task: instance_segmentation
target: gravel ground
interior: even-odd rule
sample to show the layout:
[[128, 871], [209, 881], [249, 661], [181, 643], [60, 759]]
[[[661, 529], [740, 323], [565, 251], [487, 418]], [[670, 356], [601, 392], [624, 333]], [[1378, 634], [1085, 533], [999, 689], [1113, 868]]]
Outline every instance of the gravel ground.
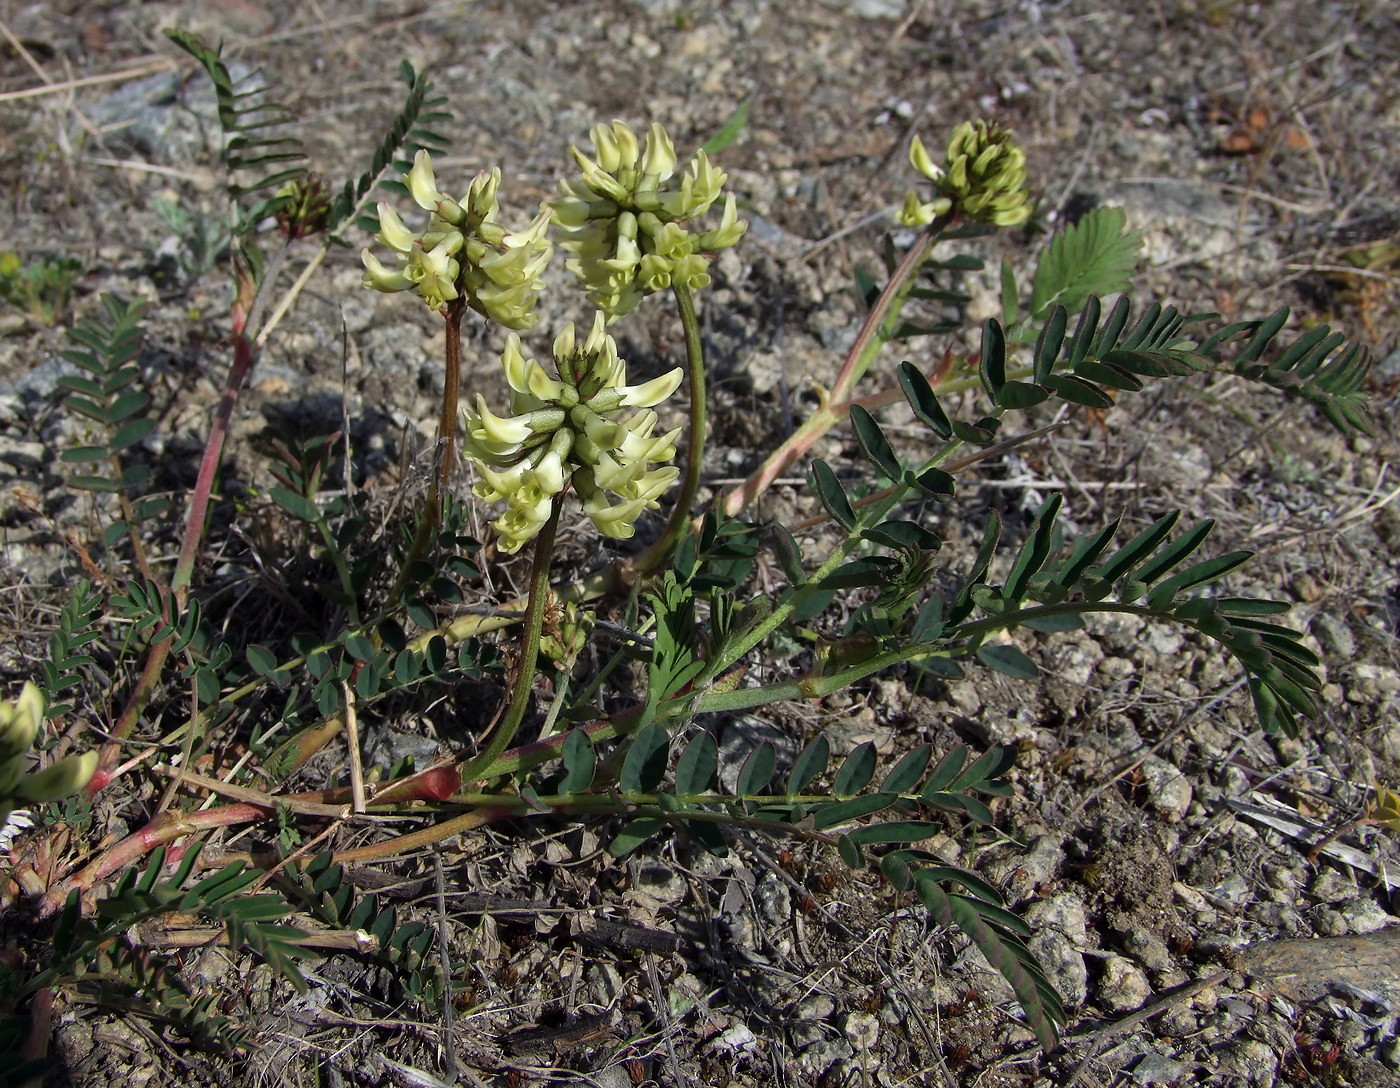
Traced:
[[[162, 428], [168, 472], [188, 484], [220, 381], [225, 280], [171, 277], [180, 246], [156, 206], [218, 207], [216, 175], [191, 66], [159, 33], [177, 23], [224, 42], [304, 119], [314, 162], [332, 176], [359, 165], [398, 104], [397, 60], [429, 68], [460, 122], [442, 180], [500, 162], [513, 217], [528, 215], [568, 169], [565, 150], [600, 120], [661, 121], [684, 148], [700, 143], [745, 102], [751, 123], [720, 159], [753, 224], [703, 300], [717, 378], [708, 478], [741, 477], [802, 412], [809, 382], [829, 380], [858, 323], [853, 270], [877, 262], [881, 235], [913, 177], [903, 151], [913, 130], [936, 146], [953, 123], [986, 114], [1016, 129], [1047, 221], [1117, 203], [1147, 241], [1141, 293], [1238, 320], [1289, 304], [1302, 322], [1334, 321], [1376, 352], [1377, 438], [1341, 437], [1306, 410], [1223, 379], [1156, 387], [964, 476], [957, 518], [939, 526], [947, 556], [965, 556], [990, 508], [1021, 531], [1048, 489], [1064, 488], [1071, 523], [1092, 530], [1118, 511], [1140, 525], [1173, 508], [1218, 520], [1214, 550], [1255, 549], [1234, 590], [1290, 600], [1327, 668], [1324, 715], [1295, 740], [1260, 735], [1232, 664], [1173, 630], [1120, 619], [1020, 642], [1045, 668], [1038, 687], [980, 671], [948, 684], [881, 679], [854, 694], [720, 726], [737, 749], [767, 738], [789, 753], [823, 729], [840, 748], [869, 739], [891, 755], [918, 744], [1015, 742], [1022, 753], [995, 829], [951, 829], [938, 852], [995, 880], [1037, 930], [1033, 943], [1072, 1012], [1063, 1048], [1045, 1057], [1016, 1019], [1008, 990], [959, 936], [931, 929], [917, 906], [820, 852], [743, 838], [724, 862], [670, 839], [619, 865], [600, 851], [602, 828], [502, 828], [459, 842], [443, 853], [448, 958], [460, 983], [453, 1020], [391, 1004], [387, 981], [349, 957], [324, 962], [307, 996], [284, 991], [253, 959], [210, 950], [189, 959], [194, 976], [245, 1001], [258, 1045], [242, 1066], [195, 1051], [146, 1021], [75, 1003], [58, 1008], [54, 1045], [71, 1085], [298, 1084], [822, 1085], [1396, 1085], [1400, 1074], [1400, 849], [1384, 829], [1356, 824], [1373, 785], [1400, 785], [1400, 532], [1390, 420], [1399, 383], [1400, 25], [1384, 4], [1179, 0], [1130, 4], [760, 0], [281, 5], [0, 3], [11, 47], [0, 54], [0, 238], [23, 257], [60, 251], [84, 262], [70, 313], [89, 316], [101, 291], [151, 300], [149, 322], [169, 392]], [[400, 298], [362, 293], [358, 257], [335, 250], [259, 363], [229, 455], [251, 474], [247, 441], [269, 427], [348, 418], [371, 485], [400, 478], [435, 420], [440, 322]], [[66, 432], [51, 403], [61, 336], [10, 307], [0, 312], [0, 579], [7, 602], [0, 670], [10, 691], [78, 560], [64, 532], [89, 533], [91, 513], [63, 500], [55, 448]], [[678, 328], [658, 305], [621, 327], [623, 355], [658, 372], [679, 360]], [[556, 260], [540, 328], [579, 318]], [[786, 522], [809, 509], [802, 487], [777, 487], [757, 513]], [[470, 344], [467, 383], [493, 381], [495, 340]], [[1036, 240], [1000, 235], [982, 255], [1026, 264]], [[973, 278], [969, 327], [996, 310], [996, 282]], [[838, 432], [815, 451], [837, 461], [855, 448]], [[404, 907], [436, 917], [432, 882]], [[415, 859], [402, 872], [433, 877], [431, 860]], [[111, 828], [136, 817], [112, 801]]]

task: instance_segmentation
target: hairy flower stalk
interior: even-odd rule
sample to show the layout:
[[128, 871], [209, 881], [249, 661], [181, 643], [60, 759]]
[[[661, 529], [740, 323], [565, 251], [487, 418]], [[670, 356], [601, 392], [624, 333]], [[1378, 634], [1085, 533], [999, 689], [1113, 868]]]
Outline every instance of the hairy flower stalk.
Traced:
[[[466, 429], [465, 453], [481, 476], [473, 491], [484, 501], [506, 501], [506, 510], [493, 525], [503, 551], [516, 552], [548, 521], [554, 500], [571, 482], [588, 516], [605, 536], [621, 539], [632, 537], [636, 520], [644, 510], [658, 508], [658, 498], [680, 474], [666, 463], [674, 457], [681, 428], [656, 436], [657, 414], [651, 409], [673, 393], [683, 377], [681, 368], [637, 386], [625, 385], [625, 363], [618, 357], [615, 341], [605, 331], [604, 314], [598, 312], [587, 340], [578, 345], [572, 323], [564, 328], [552, 345], [558, 378], [551, 378], [537, 362], [525, 358], [518, 335], [509, 336], [501, 361], [513, 395], [510, 417], [495, 416], [478, 394], [475, 409], [464, 409]], [[628, 417], [625, 409], [643, 409]]]
[[1026, 174], [1024, 153], [1008, 130], [984, 121], [960, 123], [951, 134], [944, 162], [936, 165], [917, 135], [910, 144], [910, 162], [916, 169], [935, 184], [938, 194], [929, 202], [920, 201], [917, 193], [909, 193], [898, 219], [906, 226], [927, 226], [940, 216], [953, 212], [972, 220], [1003, 226], [1015, 226], [1025, 223], [1032, 209], [1025, 187]]
[[645, 295], [676, 285], [696, 291], [710, 284], [706, 254], [735, 245], [748, 227], [737, 215], [734, 194], [726, 194], [720, 224], [712, 230], [693, 233], [681, 224], [708, 211], [721, 195], [727, 175], [712, 165], [702, 149], [678, 178], [675, 173], [678, 163], [673, 143], [659, 124], [652, 124], [643, 147], [630, 127], [618, 120], [609, 125], [598, 125], [590, 132], [596, 157], [590, 158], [575, 147], [570, 150], [582, 171], [581, 176], [561, 182], [561, 196], [552, 205], [553, 220], [567, 238], [560, 244], [575, 256], [567, 263], [611, 324], [634, 309]]
[[535, 306], [543, 286], [542, 274], [553, 252], [547, 235], [551, 215], [545, 209], [522, 231], [509, 232], [497, 223], [500, 169], [479, 173], [459, 201], [439, 190], [428, 153], [421, 149], [404, 179], [414, 202], [431, 214], [427, 229], [415, 234], [386, 202], [379, 203], [380, 232], [375, 237], [397, 254], [397, 268], [389, 269], [366, 248], [362, 252], [365, 287], [387, 292], [415, 289], [430, 308], [441, 311], [447, 324], [447, 345], [439, 437], [439, 463], [410, 553], [390, 594], [396, 598], [406, 586], [409, 570], [425, 548], [438, 519], [441, 488], [449, 485], [456, 462], [455, 449], [460, 369], [461, 322], [467, 307], [510, 329], [529, 329], [537, 320]]
[[374, 237], [396, 253], [397, 268], [388, 268], [367, 248], [361, 252], [366, 271], [363, 286], [385, 292], [414, 289], [433, 310], [461, 296], [468, 306], [494, 322], [513, 329], [530, 328], [538, 318], [533, 309], [543, 285], [541, 275], [553, 251], [547, 236], [550, 214], [544, 209], [524, 230], [511, 232], [497, 224], [500, 169], [479, 173], [462, 199], [458, 201], [438, 190], [428, 152], [419, 150], [405, 181], [416, 204], [432, 214], [426, 230], [415, 234], [386, 202], [379, 202], [380, 232]]

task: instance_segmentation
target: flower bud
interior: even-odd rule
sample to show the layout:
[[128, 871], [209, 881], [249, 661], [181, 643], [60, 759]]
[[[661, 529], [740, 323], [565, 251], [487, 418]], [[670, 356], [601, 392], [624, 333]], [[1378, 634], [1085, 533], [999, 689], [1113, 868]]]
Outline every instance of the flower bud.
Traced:
[[907, 197], [898, 219], [906, 225], [927, 225], [936, 218], [955, 211], [973, 220], [1004, 226], [1020, 225], [1029, 218], [1031, 211], [1030, 199], [1025, 189], [1025, 155], [1008, 130], [984, 121], [959, 124], [950, 137], [944, 164], [935, 165], [917, 135], [910, 144], [910, 161], [915, 168], [935, 183], [940, 197], [923, 203], [913, 193]]
[[642, 161], [642, 172], [646, 178], [659, 182], [671, 178], [677, 165], [677, 156], [671, 139], [659, 123], [653, 123], [649, 129]]
[[0, 702], [0, 824], [14, 808], [30, 803], [56, 801], [75, 793], [88, 783], [97, 767], [98, 753], [94, 751], [64, 758], [39, 771], [29, 771], [30, 752], [44, 716], [44, 695], [36, 685], [26, 681], [18, 698], [11, 702]]
[[678, 163], [674, 146], [661, 125], [651, 125], [639, 160], [635, 133], [619, 120], [608, 126], [596, 126], [592, 132], [596, 162], [574, 147], [570, 149], [582, 176], [565, 180], [552, 209], [556, 226], [568, 237], [562, 244], [575, 258], [565, 264], [587, 287], [590, 299], [611, 323], [632, 310], [644, 295], [676, 284], [698, 289], [711, 281], [700, 262], [689, 261], [677, 276], [676, 265], [699, 250], [712, 251], [734, 245], [747, 227], [738, 218], [732, 198], [726, 201], [724, 218], [717, 229], [695, 236], [681, 224], [707, 211], [720, 196], [727, 176], [700, 150], [680, 178], [674, 178]]
[[97, 768], [99, 753], [94, 749], [77, 756], [66, 757], [44, 769], [24, 775], [15, 786], [13, 795], [16, 799], [29, 803], [47, 802], [60, 800], [81, 790], [88, 782]]
[[44, 715], [44, 702], [43, 695], [39, 688], [31, 682], [26, 682], [22, 687], [20, 696], [12, 703], [0, 702], [0, 760], [7, 760], [19, 755], [27, 754], [34, 742]]
[[[525, 359], [518, 336], [509, 337], [500, 361], [515, 398], [515, 416], [495, 417], [478, 395], [475, 409], [464, 409], [467, 439], [463, 449], [480, 474], [473, 493], [487, 501], [505, 501], [507, 510], [492, 524], [503, 552], [517, 552], [547, 521], [554, 501], [571, 483], [600, 532], [617, 539], [631, 537], [636, 520], [680, 474], [661, 463], [674, 459], [680, 428], [654, 438], [657, 416], [651, 408], [675, 390], [683, 375], [681, 368], [636, 386], [625, 385], [626, 369], [599, 311], [582, 345], [572, 323], [555, 337], [553, 352], [559, 379], [550, 378], [536, 362]], [[628, 408], [642, 409], [628, 417]]]
[[380, 231], [374, 236], [377, 240], [400, 253], [407, 254], [412, 250], [416, 238], [388, 203], [381, 201], [378, 205]]
[[385, 292], [415, 288], [429, 306], [436, 310], [464, 295], [467, 305], [489, 319], [512, 329], [529, 328], [535, 321], [534, 305], [543, 286], [541, 276], [553, 250], [547, 236], [552, 213], [545, 209], [522, 231], [510, 232], [494, 222], [498, 209], [499, 169], [478, 173], [460, 203], [438, 191], [429, 154], [419, 151], [405, 180], [417, 205], [433, 213], [426, 231], [415, 235], [386, 202], [379, 205], [380, 230], [375, 238], [399, 254], [400, 268], [391, 272], [367, 251], [362, 256], [366, 269], [363, 286]]
[[405, 180], [411, 196], [421, 209], [434, 212], [440, 203], [450, 199], [437, 189], [430, 154], [421, 148], [415, 155], [414, 162]]

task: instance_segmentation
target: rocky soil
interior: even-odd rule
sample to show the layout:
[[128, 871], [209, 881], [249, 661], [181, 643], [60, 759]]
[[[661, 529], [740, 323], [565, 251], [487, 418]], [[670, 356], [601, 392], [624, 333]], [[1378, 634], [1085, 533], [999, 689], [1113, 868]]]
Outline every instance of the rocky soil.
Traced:
[[[1011, 126], [1026, 146], [1047, 225], [1101, 204], [1122, 205], [1146, 240], [1141, 293], [1235, 321], [1291, 305], [1296, 323], [1336, 323], [1376, 353], [1377, 437], [1341, 437], [1310, 411], [1230, 379], [1186, 379], [1151, 389], [963, 476], [959, 503], [938, 527], [951, 565], [970, 554], [989, 508], [1020, 533], [1047, 491], [1064, 488], [1071, 526], [1090, 531], [1118, 512], [1141, 525], [1172, 508], [1219, 522], [1210, 548], [1256, 550], [1234, 589], [1290, 601], [1327, 669], [1323, 714], [1296, 739], [1261, 736], [1233, 665], [1175, 630], [1121, 620], [1019, 642], [1044, 668], [1037, 686], [978, 671], [955, 683], [886, 677], [850, 695], [720, 727], [737, 750], [767, 738], [788, 753], [824, 729], [838, 749], [869, 739], [892, 755], [918, 744], [1015, 742], [1022, 753], [995, 829], [950, 828], [936, 850], [995, 881], [1037, 930], [1032, 943], [1072, 1010], [1063, 1048], [1043, 1056], [1016, 1017], [1008, 989], [961, 937], [930, 928], [920, 908], [821, 852], [745, 837], [723, 862], [672, 838], [619, 865], [601, 851], [605, 828], [509, 827], [460, 840], [440, 858], [404, 862], [405, 909], [444, 925], [457, 996], [451, 1016], [390, 1003], [388, 982], [348, 956], [316, 966], [309, 994], [282, 989], [253, 958], [210, 949], [188, 959], [196, 978], [245, 1002], [257, 1045], [240, 1065], [193, 1049], [155, 1023], [75, 1002], [58, 1007], [53, 1047], [72, 1086], [221, 1084], [834, 1085], [1396, 1085], [1400, 1065], [1400, 849], [1392, 832], [1358, 823], [1376, 786], [1400, 786], [1400, 535], [1393, 417], [1399, 380], [1400, 26], [1384, 4], [1164, 0], [1148, 5], [1089, 2], [596, 0], [504, 3], [60, 3], [0, 6], [9, 46], [0, 51], [0, 249], [77, 257], [85, 268], [65, 312], [87, 317], [102, 292], [149, 300], [153, 368], [166, 392], [158, 451], [173, 486], [188, 486], [222, 377], [227, 282], [217, 266], [199, 278], [162, 202], [207, 215], [221, 204], [201, 79], [159, 31], [178, 24], [222, 41], [302, 118], [314, 162], [332, 178], [358, 170], [399, 102], [398, 59], [429, 69], [458, 119], [440, 179], [501, 163], [511, 216], [524, 219], [570, 169], [565, 152], [598, 121], [663, 122], [683, 148], [700, 144], [746, 102], [750, 124], [720, 159], [751, 220], [750, 238], [716, 264], [716, 287], [703, 297], [718, 404], [706, 466], [710, 483], [742, 476], [800, 417], [858, 326], [854, 269], [871, 265], [912, 176], [903, 152], [912, 131], [936, 146], [953, 123], [984, 114]], [[362, 292], [356, 249], [334, 250], [262, 356], [235, 429], [230, 472], [257, 483], [250, 441], [270, 428], [349, 424], [368, 488], [410, 481], [436, 418], [441, 322], [403, 298]], [[62, 334], [12, 305], [0, 310], [0, 670], [7, 694], [33, 669], [95, 516], [66, 489], [56, 451], [74, 432], [53, 402]], [[620, 327], [623, 354], [646, 372], [680, 360], [678, 326], [658, 304]], [[557, 260], [540, 329], [582, 318]], [[775, 488], [756, 514], [788, 521], [810, 510], [802, 485]], [[495, 333], [470, 345], [467, 388], [495, 384]], [[1012, 233], [980, 252], [1027, 268], [1038, 240]], [[968, 327], [997, 310], [997, 280], [973, 278]], [[147, 799], [128, 797], [102, 810], [115, 829]], [[836, 432], [816, 452], [837, 461], [855, 446]]]

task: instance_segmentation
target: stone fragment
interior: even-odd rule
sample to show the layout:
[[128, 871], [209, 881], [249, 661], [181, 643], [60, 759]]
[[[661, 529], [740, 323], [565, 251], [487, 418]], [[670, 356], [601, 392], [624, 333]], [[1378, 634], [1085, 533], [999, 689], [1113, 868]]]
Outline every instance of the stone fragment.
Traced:
[[1191, 1070], [1191, 1066], [1187, 1063], [1170, 1058], [1156, 1051], [1148, 1051], [1130, 1071], [1130, 1075], [1135, 1083], [1143, 1086], [1162, 1085], [1174, 1085], [1183, 1080]]
[[1087, 1000], [1088, 971], [1083, 955], [1065, 935], [1054, 929], [1044, 929], [1030, 940], [1029, 948], [1041, 963], [1047, 976], [1068, 1007], [1082, 1006]]
[[1336, 908], [1338, 913], [1346, 922], [1351, 933], [1360, 935], [1376, 932], [1383, 929], [1395, 919], [1390, 915], [1369, 895], [1361, 895], [1341, 902]]
[[1105, 960], [1103, 973], [1098, 986], [1098, 1001], [1109, 1013], [1120, 1014], [1137, 1010], [1150, 998], [1152, 991], [1146, 975], [1126, 957], [1111, 955]]
[[1190, 807], [1193, 796], [1192, 786], [1186, 776], [1175, 766], [1158, 756], [1150, 755], [1142, 762], [1141, 769], [1145, 780], [1147, 805], [1165, 821], [1172, 823], [1182, 820]]

